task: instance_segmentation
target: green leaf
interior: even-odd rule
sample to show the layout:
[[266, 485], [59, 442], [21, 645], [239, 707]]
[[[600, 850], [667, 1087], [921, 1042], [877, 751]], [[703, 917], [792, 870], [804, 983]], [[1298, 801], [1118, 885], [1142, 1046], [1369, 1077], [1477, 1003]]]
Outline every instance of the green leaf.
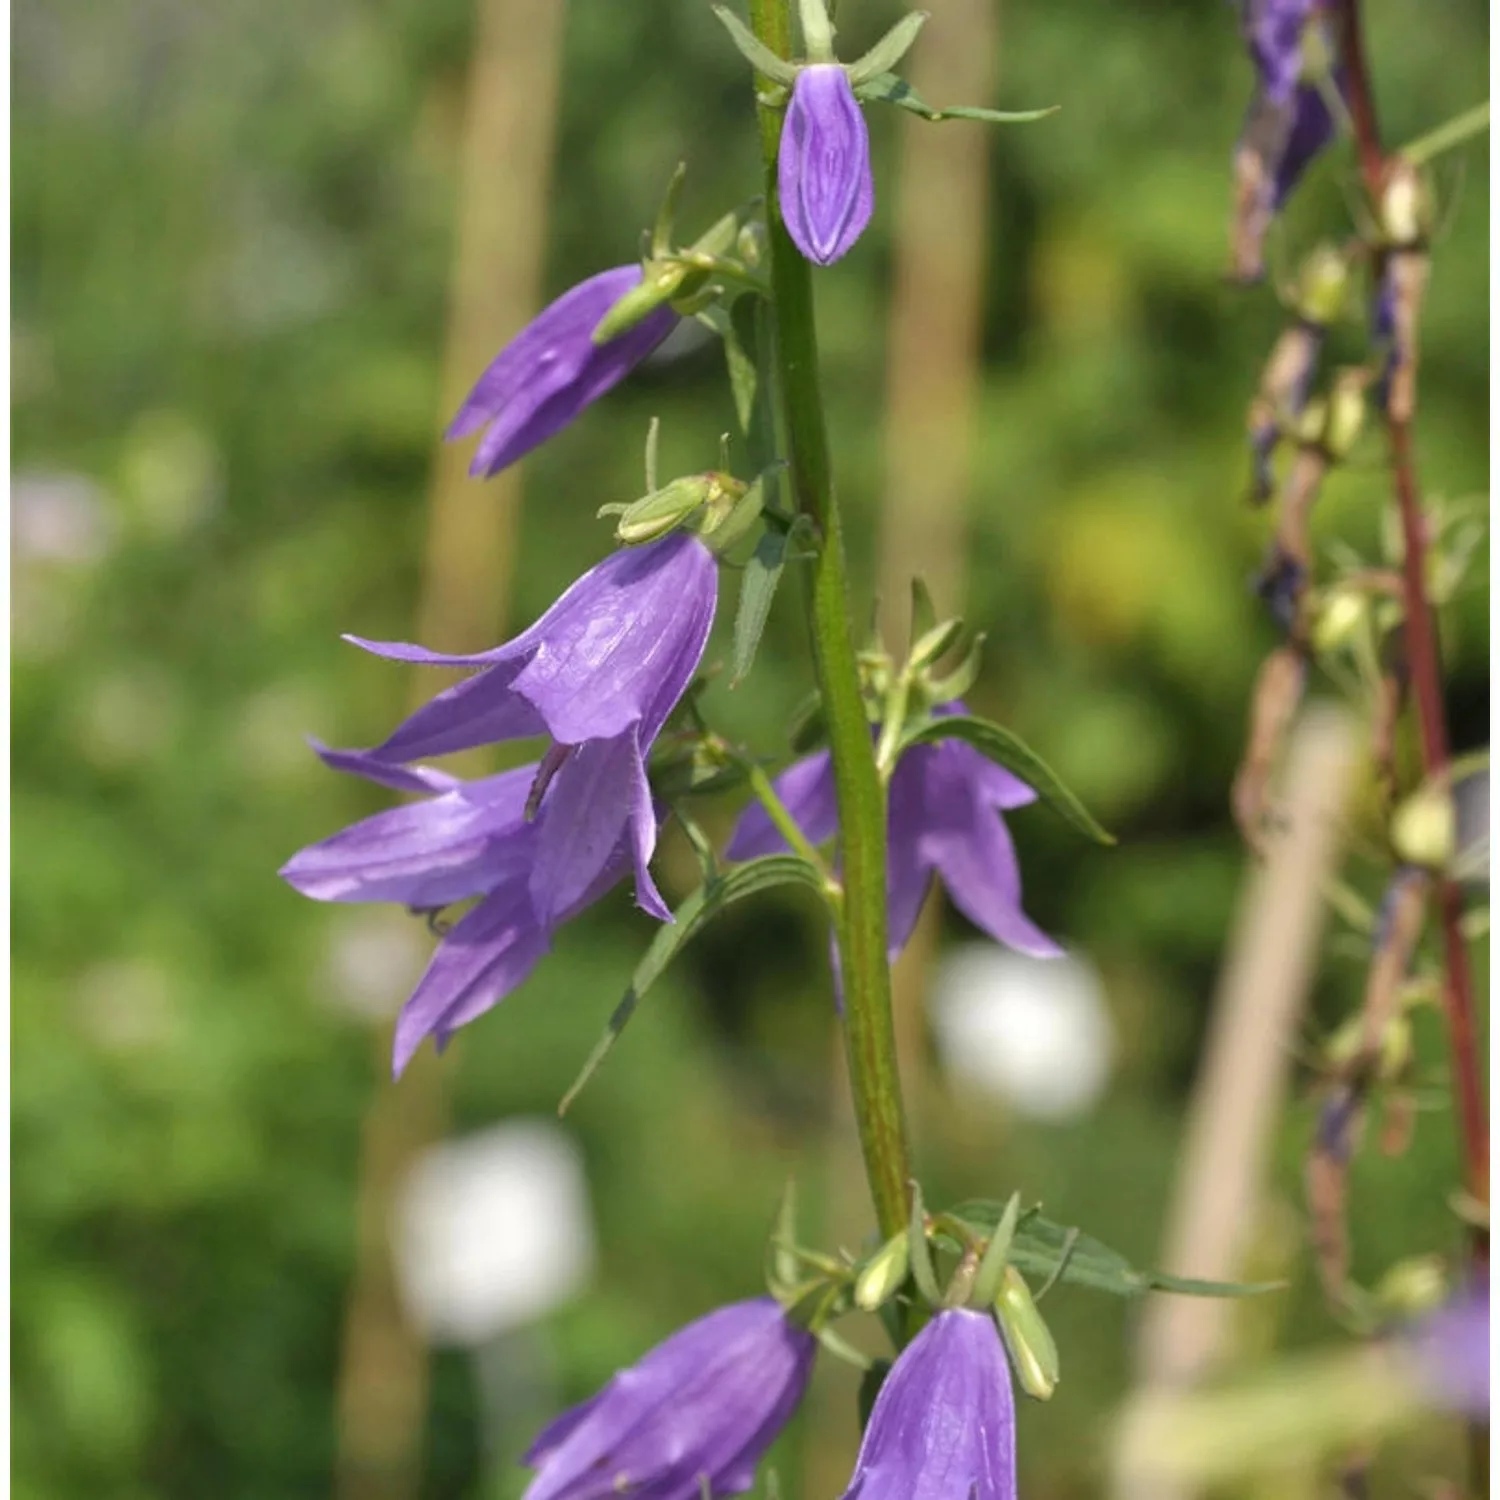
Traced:
[[609, 1019], [603, 1035], [559, 1105], [558, 1114], [564, 1114], [598, 1068], [632, 1016], [639, 1002], [690, 940], [717, 914], [737, 901], [779, 885], [800, 884], [824, 895], [822, 875], [797, 855], [778, 854], [737, 865], [707, 883], [685, 899], [674, 915], [673, 923], [662, 925], [636, 968], [629, 989]]
[[[1047, 1220], [1036, 1205], [1019, 1215], [1009, 1252], [1008, 1261], [1022, 1272], [1049, 1279], [1056, 1275], [1062, 1281], [1125, 1297], [1139, 1297], [1153, 1290], [1189, 1295], [1222, 1297], [1256, 1295], [1284, 1288], [1281, 1282], [1229, 1283], [1179, 1277], [1155, 1270], [1136, 1268], [1127, 1258], [1086, 1233]], [[970, 1200], [952, 1209], [953, 1215], [986, 1232], [992, 1232], [1004, 1216], [1006, 1205], [988, 1200]]]
[[793, 65], [780, 58], [756, 38], [746, 25], [732, 12], [722, 5], [713, 5], [713, 12], [727, 30], [736, 48], [757, 71], [775, 83], [789, 87], [795, 82], [797, 70]]
[[767, 526], [742, 574], [733, 638], [730, 686], [737, 686], [750, 671], [791, 543], [791, 532]]
[[1042, 759], [1016, 735], [1000, 726], [972, 716], [955, 715], [930, 719], [907, 732], [901, 742], [900, 750], [949, 738], [960, 739], [1018, 776], [1037, 792], [1038, 796], [1084, 835], [1097, 842], [1108, 845], [1116, 842], [1115, 837], [1103, 829]]
[[845, 70], [851, 84], [855, 88], [882, 75], [890, 75], [891, 70], [900, 63], [915, 42], [922, 27], [929, 18], [929, 12], [913, 11], [904, 16], [871, 48]]
[[1059, 105], [1031, 111], [1009, 112], [969, 106], [954, 106], [938, 110], [926, 103], [907, 81], [892, 73], [882, 73], [857, 86], [854, 92], [863, 100], [892, 104], [933, 122], [958, 118], [994, 123], [1025, 123], [1041, 119], [1055, 112]]

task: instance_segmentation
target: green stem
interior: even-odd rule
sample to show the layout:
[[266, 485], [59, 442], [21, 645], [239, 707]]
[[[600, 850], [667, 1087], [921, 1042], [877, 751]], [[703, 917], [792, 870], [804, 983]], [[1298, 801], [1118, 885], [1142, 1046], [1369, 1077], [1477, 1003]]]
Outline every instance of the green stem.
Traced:
[[[815, 674], [822, 697], [835, 777], [840, 829], [844, 901], [837, 925], [845, 999], [844, 1030], [855, 1116], [869, 1185], [882, 1235], [889, 1236], [904, 1228], [908, 1215], [909, 1154], [897, 1066], [886, 933], [886, 809], [858, 674], [840, 513], [833, 490], [818, 369], [811, 272], [783, 226], [777, 195], [777, 157], [781, 115], [762, 102], [759, 108], [776, 325], [776, 355], [789, 451], [791, 485], [799, 511], [810, 517], [819, 539], [808, 604]], [[750, 24], [757, 38], [780, 57], [791, 55], [791, 0], [749, 0]]]
[[1487, 130], [1489, 125], [1490, 104], [1487, 100], [1455, 117], [1409, 144], [1397, 153], [1415, 164], [1421, 164]]
[[809, 841], [776, 792], [773, 784], [759, 765], [745, 759], [744, 763], [752, 791], [778, 831], [794, 851], [819, 872], [830, 895], [841, 898], [841, 888], [828, 869], [822, 857]]

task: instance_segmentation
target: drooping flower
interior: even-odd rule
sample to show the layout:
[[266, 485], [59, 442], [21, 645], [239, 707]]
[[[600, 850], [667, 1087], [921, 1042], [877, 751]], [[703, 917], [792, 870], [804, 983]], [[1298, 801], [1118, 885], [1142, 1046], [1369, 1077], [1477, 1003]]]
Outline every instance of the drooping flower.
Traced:
[[671, 917], [648, 872], [658, 830], [645, 767], [651, 745], [694, 676], [713, 622], [718, 574], [713, 556], [699, 538], [681, 532], [645, 546], [617, 551], [576, 581], [534, 625], [501, 647], [471, 655], [449, 655], [406, 644], [347, 638], [377, 655], [408, 662], [485, 669], [447, 689], [400, 724], [386, 741], [363, 754], [372, 761], [394, 765], [512, 739], [549, 735], [554, 742], [540, 764], [530, 800], [539, 811], [530, 889], [539, 923], [552, 926], [592, 888], [625, 839], [634, 871], [637, 899], [642, 908], [665, 921]]
[[787, 1319], [776, 1301], [765, 1297], [724, 1306], [679, 1330], [632, 1367], [617, 1374], [595, 1397], [555, 1419], [538, 1436], [522, 1461], [538, 1470], [522, 1500], [694, 1500], [742, 1493], [752, 1485], [757, 1464], [801, 1401], [813, 1363], [817, 1340]]
[[493, 476], [572, 422], [587, 406], [612, 388], [671, 332], [678, 318], [669, 306], [658, 307], [632, 328], [601, 345], [591, 342], [592, 331], [615, 303], [643, 281], [641, 266], [627, 265], [602, 272], [577, 285], [547, 307], [504, 348], [481, 376], [445, 434], [452, 441], [486, 428], [469, 468], [473, 477]]
[[1412, 1335], [1412, 1350], [1420, 1386], [1428, 1405], [1477, 1417], [1488, 1414], [1490, 1407], [1490, 1346], [1489, 1295], [1487, 1285], [1460, 1294], [1417, 1327]]
[[427, 794], [427, 799], [380, 812], [296, 853], [279, 872], [295, 889], [314, 899], [338, 902], [395, 902], [417, 911], [433, 911], [473, 897], [483, 898], [447, 932], [396, 1023], [392, 1067], [398, 1077], [427, 1036], [442, 1046], [454, 1031], [494, 1006], [523, 982], [549, 947], [553, 930], [604, 895], [627, 873], [629, 856], [623, 840], [587, 889], [547, 923], [538, 920], [529, 882], [542, 825], [526, 818], [527, 804], [538, 768], [535, 764], [468, 782], [427, 767], [408, 768], [383, 764], [363, 754], [316, 747], [327, 764], [402, 791]]
[[778, 190], [782, 216], [790, 236], [803, 256], [819, 265], [830, 265], [849, 251], [868, 223], [873, 210], [874, 196], [867, 126], [844, 69], [834, 63], [808, 65], [798, 73], [785, 117], [778, 157]]
[[[1304, 64], [1307, 27], [1319, 23], [1323, 0], [1241, 0], [1242, 28], [1258, 81], [1234, 157], [1236, 192], [1232, 245], [1233, 273], [1242, 280], [1257, 280], [1263, 272], [1263, 245], [1268, 226], [1312, 160], [1334, 137], [1337, 128], [1320, 79], [1309, 76]], [[1344, 70], [1336, 63], [1331, 70], [1331, 86], [1341, 94], [1345, 86]]]
[[[1033, 957], [1059, 956], [1061, 947], [1032, 923], [1021, 908], [1021, 879], [1014, 846], [999, 812], [1032, 803], [1037, 794], [1018, 778], [958, 739], [950, 739], [907, 749], [892, 775], [888, 795], [887, 899], [890, 954], [893, 960], [909, 939], [933, 874], [939, 875], [958, 909], [996, 941]], [[795, 763], [773, 782], [778, 795], [810, 841], [821, 844], [837, 830], [836, 796], [830, 754], [824, 750]], [[747, 859], [786, 848], [784, 842], [760, 804], [753, 804], [740, 817], [726, 851], [730, 859]], [[941, 714], [963, 713], [963, 705], [955, 701], [936, 711]]]
[[876, 1397], [845, 1500], [1016, 1500], [1014, 1398], [1009, 1367], [995, 1323], [988, 1314], [963, 1308], [939, 1311], [897, 1359]]

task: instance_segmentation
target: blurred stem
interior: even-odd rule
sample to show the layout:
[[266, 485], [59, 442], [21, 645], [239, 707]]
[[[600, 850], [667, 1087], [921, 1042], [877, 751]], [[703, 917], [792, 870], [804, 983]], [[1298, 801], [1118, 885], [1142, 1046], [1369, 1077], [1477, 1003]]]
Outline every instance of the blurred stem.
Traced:
[[[844, 1032], [856, 1120], [869, 1185], [882, 1235], [891, 1236], [907, 1223], [910, 1166], [895, 1047], [886, 930], [886, 811], [857, 669], [841, 519], [832, 484], [823, 404], [819, 383], [811, 272], [783, 226], [777, 195], [777, 155], [781, 124], [780, 113], [759, 103], [776, 327], [776, 360], [789, 449], [791, 483], [798, 508], [813, 522], [820, 542], [807, 601], [814, 667], [826, 715], [839, 810], [844, 900], [837, 926], [845, 996]], [[749, 0], [750, 22], [756, 37], [781, 57], [792, 54], [791, 0]]]
[[[1413, 692], [1417, 705], [1424, 773], [1430, 780], [1444, 777], [1450, 760], [1439, 651], [1431, 606], [1426, 593], [1426, 531], [1415, 464], [1411, 421], [1394, 417], [1388, 423], [1392, 475], [1404, 538], [1403, 595]], [[1489, 1201], [1489, 1152], [1488, 1125], [1474, 1015], [1473, 987], [1466, 944], [1461, 928], [1462, 901], [1452, 880], [1441, 877], [1434, 886], [1445, 964], [1444, 1003], [1452, 1064], [1454, 1096], [1463, 1151], [1466, 1186], [1471, 1195], [1487, 1208]], [[1338, 12], [1351, 113], [1363, 179], [1378, 221], [1387, 170], [1371, 82], [1364, 51], [1359, 0], [1340, 0]], [[1488, 1495], [1488, 1434], [1482, 1423], [1471, 1427], [1471, 1493]], [[1488, 1229], [1475, 1226], [1469, 1243], [1477, 1276], [1487, 1280], [1489, 1252]]]

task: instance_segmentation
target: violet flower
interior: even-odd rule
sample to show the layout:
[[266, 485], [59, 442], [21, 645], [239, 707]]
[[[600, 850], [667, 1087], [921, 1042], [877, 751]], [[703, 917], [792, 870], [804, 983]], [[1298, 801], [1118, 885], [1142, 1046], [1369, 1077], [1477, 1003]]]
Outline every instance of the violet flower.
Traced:
[[[887, 891], [890, 955], [893, 960], [909, 940], [932, 876], [939, 874], [958, 910], [999, 943], [1035, 957], [1058, 957], [1062, 948], [1032, 923], [1022, 910], [1020, 873], [1014, 847], [999, 811], [1030, 804], [1037, 796], [1029, 786], [967, 744], [951, 739], [907, 749], [892, 775], [888, 795]], [[835, 788], [830, 755], [824, 750], [793, 764], [773, 782], [778, 795], [810, 841], [816, 844], [831, 838], [838, 828]], [[740, 817], [726, 851], [729, 859], [740, 860], [779, 851], [787, 847], [763, 808], [753, 803]], [[935, 711], [941, 715], [964, 712], [957, 700]]]
[[830, 265], [849, 251], [870, 220], [874, 199], [867, 126], [846, 74], [838, 64], [827, 63], [805, 66], [797, 75], [783, 125], [778, 158], [778, 191], [783, 219], [790, 236], [804, 257], [820, 265]]
[[595, 346], [590, 335], [610, 308], [644, 279], [639, 264], [605, 270], [574, 287], [546, 308], [503, 349], [479, 379], [445, 435], [451, 441], [486, 428], [468, 471], [476, 478], [496, 474], [569, 424], [584, 408], [611, 389], [673, 330], [679, 316], [666, 304], [654, 310], [632, 328], [605, 343]]
[[1487, 1285], [1460, 1294], [1414, 1329], [1412, 1349], [1419, 1383], [1428, 1403], [1438, 1408], [1477, 1417], [1488, 1415], [1490, 1407], [1490, 1385], [1489, 1294]]
[[406, 644], [346, 638], [377, 655], [408, 662], [485, 669], [440, 693], [364, 756], [373, 763], [398, 764], [512, 739], [549, 735], [553, 741], [536, 774], [530, 797], [538, 824], [529, 886], [539, 924], [552, 927], [592, 889], [625, 839], [641, 907], [664, 921], [671, 917], [648, 872], [658, 825], [645, 770], [650, 747], [695, 674], [714, 619], [718, 571], [713, 555], [696, 536], [679, 533], [642, 547], [617, 551], [577, 580], [535, 624], [503, 646], [472, 655], [449, 655]]
[[1017, 1494], [1015, 1452], [1015, 1408], [1009, 1367], [996, 1326], [989, 1314], [962, 1308], [939, 1311], [899, 1356], [876, 1397], [845, 1500], [1014, 1500]]
[[[1304, 32], [1323, 10], [1322, 0], [1242, 0], [1242, 31], [1259, 79], [1235, 153], [1236, 204], [1232, 238], [1234, 271], [1241, 280], [1256, 280], [1263, 274], [1263, 243], [1270, 224], [1310, 163], [1336, 135], [1336, 123], [1318, 81], [1303, 75]], [[1332, 69], [1333, 86], [1342, 94], [1346, 83], [1342, 67]]]
[[800, 1402], [817, 1352], [814, 1336], [787, 1320], [776, 1301], [764, 1297], [725, 1306], [679, 1330], [634, 1366], [617, 1374], [595, 1397], [556, 1418], [538, 1436], [522, 1461], [539, 1470], [522, 1500], [693, 1500], [742, 1493], [753, 1484], [756, 1466]]
[[296, 853], [279, 872], [295, 889], [314, 899], [339, 902], [389, 901], [429, 913], [476, 896], [483, 898], [446, 933], [396, 1024], [392, 1068], [398, 1077], [425, 1039], [432, 1035], [441, 1049], [453, 1031], [487, 1011], [519, 986], [548, 950], [553, 930], [606, 893], [625, 875], [630, 859], [622, 842], [584, 893], [545, 924], [538, 920], [529, 884], [541, 825], [526, 818], [527, 803], [538, 767], [533, 765], [468, 782], [433, 769], [384, 765], [360, 753], [317, 749], [327, 764], [403, 791], [429, 794], [428, 799], [380, 812]]

